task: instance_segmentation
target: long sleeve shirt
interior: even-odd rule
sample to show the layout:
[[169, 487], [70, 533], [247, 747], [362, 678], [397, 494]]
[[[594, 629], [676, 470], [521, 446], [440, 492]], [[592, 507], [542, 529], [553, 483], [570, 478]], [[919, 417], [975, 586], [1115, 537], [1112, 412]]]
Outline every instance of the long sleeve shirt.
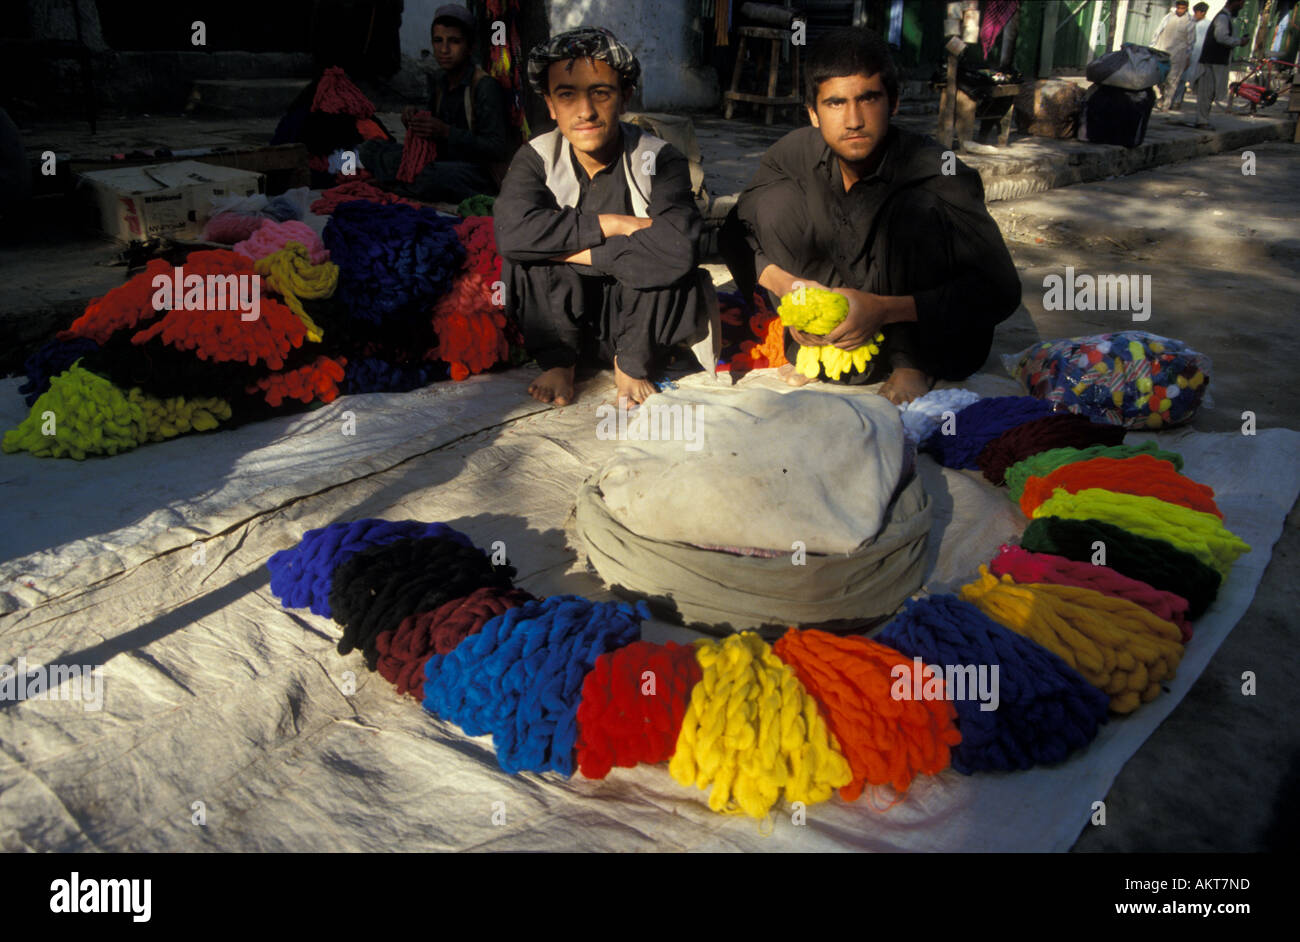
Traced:
[[[940, 201], [951, 228], [949, 251], [957, 274], [948, 282], [913, 293], [919, 326], [922, 331], [942, 333], [977, 325], [991, 328], [1012, 314], [1021, 301], [1021, 282], [997, 225], [984, 205], [982, 182], [975, 171], [957, 161], [955, 175], [942, 174], [943, 153], [932, 141], [894, 126], [882, 143], [887, 152], [875, 172], [858, 181], [845, 193], [838, 161], [817, 129], [809, 127], [789, 133], [767, 151], [751, 184], [739, 197], [738, 212], [756, 256], [755, 270], [759, 275], [772, 260], [763, 250], [764, 233], [756, 226], [758, 206], [770, 188], [792, 182], [800, 188], [809, 223], [807, 255], [830, 260], [834, 267], [822, 283], [869, 291], [873, 225], [888, 201], [905, 188], [920, 187]], [[792, 275], [817, 280], [817, 272], [796, 272]]]
[[691, 192], [689, 165], [684, 155], [668, 144], [658, 154], [647, 213], [653, 224], [629, 236], [603, 237], [598, 216], [603, 213], [632, 215], [631, 196], [623, 166], [624, 154], [591, 177], [571, 156], [581, 192], [576, 207], [562, 208], [546, 183], [543, 158], [530, 146], [523, 147], [516, 153], [493, 208], [498, 251], [508, 262], [536, 264], [590, 248], [593, 272], [609, 276], [634, 290], [668, 287], [694, 270], [698, 261], [698, 245], [702, 222]]
[[1162, 21], [1151, 44], [1152, 48], [1169, 52], [1173, 56], [1190, 56], [1195, 42], [1195, 19], [1187, 13], [1180, 17], [1171, 10]]
[[[511, 143], [504, 92], [496, 80], [487, 75], [474, 84], [475, 69], [469, 67], [455, 86], [450, 86], [445, 72], [439, 73], [434, 80], [429, 101], [429, 111], [450, 126], [447, 137], [437, 142], [439, 160], [472, 162], [478, 164], [503, 163], [509, 159]], [[473, 113], [473, 130], [465, 106], [467, 89], [471, 90], [470, 96]]]

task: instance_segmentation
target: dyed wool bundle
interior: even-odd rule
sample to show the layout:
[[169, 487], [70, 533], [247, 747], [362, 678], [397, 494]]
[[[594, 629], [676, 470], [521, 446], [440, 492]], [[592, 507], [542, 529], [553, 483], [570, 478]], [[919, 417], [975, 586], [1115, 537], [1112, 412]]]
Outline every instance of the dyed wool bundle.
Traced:
[[274, 408], [282, 405], [284, 401], [292, 399], [308, 404], [314, 401], [325, 403], [332, 402], [339, 394], [338, 384], [344, 379], [346, 361], [320, 355], [310, 364], [293, 369], [274, 373], [260, 379], [245, 391], [251, 394], [262, 392], [268, 405]]
[[484, 194], [475, 194], [461, 201], [457, 207], [457, 214], [467, 219], [473, 217], [492, 217], [495, 197]]
[[1155, 442], [1148, 441], [1137, 445], [1093, 446], [1083, 449], [1068, 447], [1054, 449], [1027, 457], [1009, 467], [1004, 475], [1013, 499], [1019, 500], [1028, 477], [1045, 477], [1058, 467], [1099, 457], [1106, 457], [1119, 460], [1140, 455], [1148, 455], [1159, 460], [1172, 464], [1175, 469], [1181, 471], [1183, 464], [1182, 456], [1176, 452], [1161, 450]]
[[907, 403], [899, 406], [905, 433], [913, 443], [920, 443], [942, 426], [945, 411], [956, 414], [981, 398], [977, 392], [964, 389], [934, 389]]
[[717, 641], [698, 641], [695, 652], [703, 674], [694, 688], [669, 767], [670, 774], [679, 784], [711, 789], [708, 804], [714, 811], [764, 817], [781, 797], [808, 804], [827, 800], [834, 789], [848, 785], [854, 778], [847, 759], [841, 754], [817, 705], [795, 674], [755, 632], [745, 632]]
[[578, 727], [576, 754], [579, 771], [589, 779], [605, 778], [613, 767], [633, 767], [640, 763], [655, 764], [671, 759], [693, 688], [703, 675], [693, 647], [668, 642], [666, 646], [638, 640], [632, 644], [596, 658], [593, 669], [586, 675], [576, 716]]
[[69, 369], [83, 357], [98, 350], [100, 346], [94, 341], [83, 337], [64, 340], [56, 339], [45, 344], [25, 360], [23, 371], [28, 381], [17, 389], [29, 407], [50, 387], [51, 379]]
[[502, 308], [491, 303], [492, 288], [478, 274], [466, 273], [457, 277], [450, 292], [439, 300], [434, 308], [432, 324], [439, 341], [433, 354], [449, 365], [451, 380], [460, 381], [508, 360], [510, 348], [506, 332], [507, 320]]
[[1214, 490], [1181, 474], [1169, 463], [1145, 454], [1125, 459], [1097, 458], [1065, 465], [1054, 470], [1045, 477], [1029, 477], [1019, 500], [1022, 511], [1031, 518], [1035, 508], [1050, 498], [1056, 489], [1077, 493], [1088, 488], [1101, 488], [1111, 492], [1151, 497], [1196, 511], [1211, 514], [1222, 520], [1223, 515], [1214, 502]]
[[481, 276], [489, 288], [501, 279], [502, 261], [496, 249], [493, 218], [488, 215], [466, 219], [454, 227], [457, 235], [465, 251], [464, 271]]
[[279, 222], [266, 219], [252, 235], [234, 246], [233, 251], [255, 261], [282, 251], [288, 244], [295, 243], [305, 247], [312, 265], [319, 265], [329, 260], [329, 254], [316, 232], [304, 223], [294, 220]]
[[385, 392], [404, 392], [423, 387], [437, 380], [446, 379], [447, 367], [440, 363], [414, 363], [402, 364], [390, 362], [376, 357], [363, 357], [349, 360], [345, 369], [345, 374], [339, 389], [346, 394]]
[[[397, 180], [406, 183], [412, 183], [425, 168], [436, 159], [436, 142], [414, 133], [408, 129], [404, 139], [401, 162], [396, 174]], [[432, 114], [427, 111], [419, 111], [417, 117], [431, 118]]]
[[625, 647], [639, 638], [641, 620], [650, 617], [646, 604], [598, 603], [574, 596], [560, 595], [514, 607], [488, 621], [478, 634], [469, 636], [448, 655], [432, 655], [426, 664], [425, 709], [458, 725], [470, 736], [492, 734], [500, 767], [508, 772], [555, 770], [567, 776], [573, 774], [578, 708], [584, 680], [602, 654]]
[[162, 399], [149, 395], [137, 388], [132, 388], [127, 397], [130, 402], [140, 407], [147, 434], [147, 441], [155, 442], [165, 440], [192, 431], [208, 431], [217, 428], [221, 421], [229, 420], [232, 416], [231, 404], [221, 399], [213, 397], [184, 398], [179, 396]]
[[1053, 407], [1050, 403], [1028, 396], [1001, 396], [981, 399], [961, 410], [956, 417], [954, 434], [946, 435], [941, 427], [934, 430], [918, 447], [923, 452], [929, 452], [941, 465], [951, 468], [977, 469], [980, 452], [991, 442], [1006, 431], [1050, 413]]
[[356, 202], [342, 205], [334, 213], [324, 233], [324, 241], [340, 271], [340, 285], [336, 295], [354, 317], [377, 324], [397, 314], [410, 314], [423, 309], [447, 291], [465, 256], [452, 225], [434, 210]]
[[149, 440], [149, 433], [141, 406], [107, 380], [75, 365], [51, 380], [49, 389], [37, 399], [26, 419], [16, 429], [6, 432], [0, 446], [6, 454], [26, 450], [38, 457], [70, 457], [80, 461], [90, 455], [113, 455], [132, 449]]
[[311, 106], [311, 111], [332, 114], [341, 114], [348, 115], [356, 119], [369, 119], [374, 113], [374, 106], [348, 77], [343, 69], [338, 67], [330, 67], [325, 70], [318, 82]]
[[951, 748], [963, 739], [954, 722], [957, 714], [950, 702], [943, 699], [897, 699], [892, 694], [894, 668], [901, 664], [911, 671], [912, 660], [877, 640], [851, 636], [842, 637], [815, 630], [790, 630], [775, 644], [775, 654], [792, 669], [803, 686], [819, 705], [852, 776], [838, 791], [845, 801], [856, 801], [865, 785], [891, 785], [899, 794], [907, 790], [916, 774], [937, 774], [949, 765]]
[[59, 339], [87, 338], [102, 346], [116, 331], [154, 321], [162, 312], [153, 307], [155, 290], [152, 286], [153, 279], [161, 274], [172, 278], [174, 267], [164, 259], [153, 259], [146, 266], [145, 270], [100, 297], [91, 300], [82, 314], [68, 328], [57, 335]]
[[474, 548], [466, 535], [440, 522], [426, 523], [412, 520], [396, 521], [366, 518], [357, 521], [336, 523], [306, 531], [297, 545], [274, 553], [266, 564], [270, 574], [270, 589], [285, 608], [308, 608], [312, 613], [326, 617], [333, 617], [329, 601], [334, 570], [357, 553], [368, 548], [387, 545], [399, 540], [435, 537], [449, 539], [467, 548]]
[[495, 566], [482, 551], [441, 536], [402, 540], [361, 550], [334, 569], [329, 600], [334, 620], [344, 629], [337, 651], [345, 656], [355, 648], [362, 650], [367, 668], [374, 671], [377, 657], [375, 638], [382, 630], [398, 627], [406, 616], [438, 608], [447, 601], [467, 596], [479, 587], [509, 588], [516, 570], [510, 566]]
[[1046, 583], [1090, 588], [1109, 596], [1128, 599], [1179, 628], [1184, 642], [1190, 640], [1192, 629], [1187, 617], [1188, 603], [1186, 599], [1130, 578], [1108, 567], [1068, 559], [1062, 556], [1030, 552], [1021, 547], [1004, 544], [990, 563], [989, 569], [998, 577], [1006, 576], [1021, 584]]
[[[777, 312], [784, 326], [819, 335], [826, 335], [835, 329], [848, 315], [848, 300], [845, 296], [832, 291], [816, 288], [804, 288], [801, 292], [790, 292], [780, 300]], [[800, 346], [795, 366], [796, 371], [815, 380], [824, 368], [827, 378], [836, 379], [853, 370], [864, 372], [871, 359], [879, 353], [879, 346], [884, 340], [883, 333], [878, 333], [871, 341], [851, 351], [847, 351], [831, 345], [808, 347]]]
[[987, 616], [1055, 653], [1091, 683], [1110, 696], [1110, 708], [1117, 713], [1128, 713], [1159, 695], [1162, 681], [1172, 679], [1183, 654], [1180, 629], [1126, 599], [1109, 597], [1091, 589], [1051, 584], [1019, 585], [1008, 579], [999, 580], [981, 565], [979, 579], [961, 588], [961, 598], [978, 606]]
[[281, 295], [285, 305], [304, 323], [307, 341], [318, 342], [323, 339], [323, 332], [303, 307], [300, 298], [319, 299], [331, 297], [337, 288], [339, 269], [333, 262], [313, 263], [306, 246], [298, 242], [288, 242], [282, 249], [257, 260], [254, 267], [269, 289]]
[[1069, 413], [1054, 413], [1033, 420], [1004, 432], [988, 444], [979, 454], [977, 462], [985, 478], [995, 485], [1003, 485], [1007, 468], [1032, 455], [1060, 447], [1116, 446], [1122, 444], [1126, 429], [1121, 427], [1096, 423], [1086, 416]]
[[352, 180], [338, 186], [324, 190], [319, 198], [311, 204], [311, 212], [316, 215], [329, 215], [334, 213], [340, 205], [357, 201], [368, 202], [383, 205], [403, 205], [417, 209], [422, 205], [415, 201], [404, 198], [362, 180]]
[[1041, 517], [1032, 520], [1021, 536], [1020, 544], [1025, 550], [1062, 556], [1075, 561], [1091, 563], [1098, 551], [1098, 543], [1104, 551], [1104, 564], [1125, 576], [1188, 600], [1188, 619], [1197, 620], [1215, 599], [1222, 578], [1216, 570], [1163, 540], [1145, 538], [1102, 520], [1075, 520], [1053, 517]]
[[[767, 318], [760, 335], [762, 342], [754, 345], [748, 350], [750, 358], [754, 361], [752, 365], [754, 369], [779, 367], [788, 362], [785, 355], [784, 326], [779, 317], [773, 316]], [[755, 321], [763, 320], [763, 314], [756, 313], [750, 320], [751, 329], [755, 327]]]
[[233, 245], [249, 239], [260, 229], [267, 218], [261, 214], [230, 211], [219, 213], [211, 217], [205, 225], [201, 237], [204, 241], [220, 243], [226, 245]]
[[1238, 556], [1250, 551], [1250, 546], [1226, 528], [1218, 517], [1151, 497], [1117, 493], [1093, 487], [1072, 494], [1060, 489], [1033, 510], [1034, 517], [1057, 517], [1065, 519], [1097, 519], [1109, 521], [1131, 533], [1151, 539], [1162, 540], [1194, 556], [1226, 578]]
[[966, 696], [948, 689], [957, 713], [960, 742], [952, 747], [952, 766], [964, 775], [986, 770], [1011, 771], [1060, 762], [1092, 741], [1107, 716], [1108, 698], [1057, 655], [991, 620], [976, 607], [951, 595], [932, 595], [917, 601], [908, 600], [905, 610], [878, 635], [876, 640], [928, 665], [951, 665], [999, 671], [994, 677], [998, 701], [986, 711], [971, 693], [976, 679], [965, 674]]
[[408, 616], [394, 629], [382, 631], [376, 638], [377, 671], [397, 687], [399, 695], [409, 694], [419, 700], [423, 699], [426, 661], [432, 654], [448, 654], [465, 638], [478, 632], [488, 620], [534, 598], [523, 590], [482, 587], [462, 598], [452, 599], [435, 609]]

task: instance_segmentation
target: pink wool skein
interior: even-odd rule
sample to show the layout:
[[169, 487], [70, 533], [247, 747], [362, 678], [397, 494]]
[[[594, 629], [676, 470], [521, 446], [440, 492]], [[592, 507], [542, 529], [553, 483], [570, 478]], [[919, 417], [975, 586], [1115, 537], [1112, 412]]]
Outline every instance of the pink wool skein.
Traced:
[[203, 240], [227, 245], [233, 245], [248, 239], [259, 229], [267, 217], [261, 215], [232, 212], [224, 212], [211, 217], [205, 226], [202, 236]]
[[308, 226], [300, 221], [292, 220], [281, 222], [266, 219], [259, 229], [247, 239], [234, 246], [234, 251], [254, 260], [258, 260], [281, 250], [289, 242], [297, 242], [306, 247], [312, 264], [317, 265], [329, 259], [329, 252], [324, 246], [319, 236]]

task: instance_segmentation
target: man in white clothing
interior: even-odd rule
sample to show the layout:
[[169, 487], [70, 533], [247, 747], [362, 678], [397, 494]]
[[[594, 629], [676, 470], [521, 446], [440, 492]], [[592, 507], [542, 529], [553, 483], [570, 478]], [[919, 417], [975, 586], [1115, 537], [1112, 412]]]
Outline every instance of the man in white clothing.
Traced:
[[1159, 110], [1165, 110], [1172, 98], [1173, 91], [1177, 88], [1191, 55], [1195, 39], [1195, 21], [1188, 14], [1188, 0], [1176, 0], [1174, 7], [1161, 22], [1151, 43], [1152, 48], [1170, 53], [1171, 67], [1165, 85]]
[[1195, 30], [1192, 52], [1185, 69], [1175, 84], [1173, 93], [1168, 105], [1170, 111], [1180, 110], [1186, 88], [1195, 82], [1199, 69], [1200, 57], [1206, 35], [1211, 24], [1207, 17], [1209, 5], [1203, 0], [1193, 5], [1192, 12]]

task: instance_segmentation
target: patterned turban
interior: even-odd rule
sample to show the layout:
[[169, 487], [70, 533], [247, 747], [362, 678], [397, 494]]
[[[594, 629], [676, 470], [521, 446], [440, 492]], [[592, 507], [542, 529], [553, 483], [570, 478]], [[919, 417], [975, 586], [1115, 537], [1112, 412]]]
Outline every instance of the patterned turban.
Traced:
[[581, 58], [599, 59], [605, 62], [619, 73], [624, 83], [635, 85], [640, 75], [640, 63], [630, 49], [606, 29], [597, 27], [583, 27], [564, 32], [536, 45], [529, 53], [527, 66], [528, 80], [533, 89], [543, 95], [547, 88], [547, 71], [551, 64]]

